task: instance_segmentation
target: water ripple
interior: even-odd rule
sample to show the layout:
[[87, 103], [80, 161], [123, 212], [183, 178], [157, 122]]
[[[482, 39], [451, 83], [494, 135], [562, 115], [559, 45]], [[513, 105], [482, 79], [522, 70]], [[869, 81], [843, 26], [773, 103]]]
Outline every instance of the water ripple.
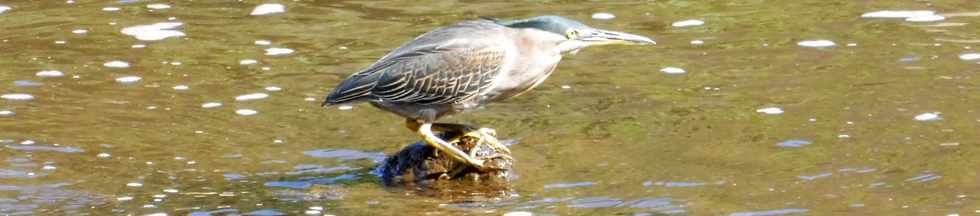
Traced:
[[14, 83], [15, 86], [24, 87], [38, 87], [43, 86], [43, 83], [38, 82], [31, 80], [18, 80], [14, 81]]
[[258, 6], [254, 8], [250, 15], [257, 16], [272, 14], [285, 12], [285, 6], [281, 4], [273, 3], [266, 3], [268, 4], [263, 4]]
[[39, 77], [59, 77], [64, 76], [64, 73], [60, 71], [54, 70], [45, 70], [43, 71], [37, 72], [35, 75]]
[[127, 27], [122, 29], [121, 32], [126, 35], [134, 36], [137, 40], [148, 41], [152, 41], [161, 40], [172, 37], [181, 37], [185, 36], [185, 33], [173, 29], [181, 26], [184, 23], [176, 22], [163, 22], [159, 23], [145, 25], [139, 25]]
[[704, 24], [705, 22], [701, 20], [694, 19], [690, 19], [688, 20], [679, 21], [672, 23], [673, 28], [674, 27], [682, 27], [699, 26]]
[[68, 153], [75, 153], [84, 152], [84, 150], [80, 148], [76, 147], [66, 146], [42, 145], [6, 145], [6, 148], [15, 150], [26, 151], [48, 151]]
[[811, 144], [812, 142], [807, 140], [797, 139], [789, 139], [791, 140], [786, 140], [781, 142], [776, 145], [782, 147], [797, 148], [802, 147], [802, 146]]
[[811, 181], [816, 179], [821, 178], [832, 176], [832, 173], [828, 172], [823, 172], [825, 173], [821, 173], [813, 175], [802, 175], [797, 177], [801, 179], [804, 180]]
[[8, 100], [30, 100], [34, 99], [34, 96], [30, 94], [22, 93], [9, 93], [11, 94], [6, 94], [0, 95], [0, 98]]
[[342, 161], [350, 160], [365, 159], [370, 159], [376, 162], [382, 161], [385, 157], [384, 152], [367, 152], [355, 150], [347, 149], [317, 149], [315, 150], [304, 151], [304, 154], [310, 156], [320, 158], [336, 158]]
[[607, 197], [589, 197], [585, 198], [575, 199], [569, 202], [568, 206], [574, 208], [596, 208], [611, 207], [619, 205], [623, 203], [623, 200], [615, 198]]
[[264, 183], [264, 186], [269, 187], [282, 187], [296, 189], [305, 189], [309, 188], [313, 185], [317, 184], [324, 185], [328, 185], [335, 184], [340, 181], [356, 180], [358, 177], [354, 175], [348, 174], [344, 174], [339, 176], [331, 177], [327, 177], [309, 178], [297, 180], [271, 181]]
[[593, 182], [583, 181], [585, 182], [581, 182], [561, 183], [556, 183], [548, 184], [544, 185], [544, 188], [547, 189], [566, 188], [585, 187], [589, 187], [595, 185], [595, 183]]
[[909, 182], [927, 182], [937, 180], [941, 178], [942, 178], [942, 176], [934, 173], [925, 173], [920, 175], [909, 178], [904, 181]]
[[592, 14], [591, 18], [593, 19], [600, 20], [610, 20], [615, 18], [616, 17], [614, 14], [605, 12], [598, 12], [600, 13], [596, 13]]
[[739, 212], [729, 214], [729, 216], [762, 216], [779, 215], [794, 214], [801, 213], [805, 213], [809, 211], [808, 209], [798, 208], [788, 208], [784, 209], [768, 210], [761, 211]]

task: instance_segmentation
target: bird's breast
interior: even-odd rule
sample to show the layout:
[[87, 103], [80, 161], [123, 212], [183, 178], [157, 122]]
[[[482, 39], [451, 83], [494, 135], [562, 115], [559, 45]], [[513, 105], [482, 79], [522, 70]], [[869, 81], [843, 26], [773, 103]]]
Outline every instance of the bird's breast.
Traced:
[[521, 58], [516, 61], [514, 66], [507, 71], [502, 72], [502, 76], [498, 78], [497, 82], [492, 91], [498, 94], [491, 100], [500, 100], [517, 96], [531, 90], [545, 81], [551, 74], [561, 59], [561, 55], [538, 55], [532, 58]]

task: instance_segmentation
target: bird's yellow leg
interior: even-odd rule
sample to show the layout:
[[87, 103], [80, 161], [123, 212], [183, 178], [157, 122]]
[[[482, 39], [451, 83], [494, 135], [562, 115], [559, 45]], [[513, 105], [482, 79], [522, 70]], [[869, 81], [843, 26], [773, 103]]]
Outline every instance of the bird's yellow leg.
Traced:
[[435, 135], [432, 131], [432, 123], [421, 123], [416, 131], [428, 144], [445, 153], [454, 159], [461, 162], [466, 163], [479, 169], [484, 169], [484, 160], [477, 159], [462, 151], [454, 147], [452, 144], [445, 141]]
[[[428, 137], [422, 129], [423, 123], [413, 119], [406, 119], [406, 127], [420, 134], [425, 141], [443, 152], [445, 152], [455, 159], [462, 162], [468, 163], [481, 169], [483, 160], [476, 159], [476, 148], [472, 149], [468, 154], [454, 147], [452, 143], [458, 143], [462, 137], [470, 137], [478, 139], [478, 142], [488, 144], [498, 152], [501, 152], [505, 154], [497, 154], [487, 157], [482, 157], [486, 159], [503, 158], [514, 160], [508, 155], [511, 153], [509, 149], [497, 140], [495, 130], [488, 128], [479, 128], [464, 124], [444, 123], [432, 123], [428, 131]], [[453, 138], [448, 142], [434, 135], [433, 130], [438, 131], [450, 131], [457, 132], [462, 135], [457, 136]], [[474, 162], [481, 162], [475, 165]]]
[[465, 136], [473, 137], [479, 139], [481, 143], [485, 143], [489, 145], [499, 152], [510, 154], [511, 152], [508, 147], [499, 142], [499, 141], [496, 137], [496, 131], [490, 128], [480, 128], [468, 125], [463, 124], [443, 123], [433, 123], [433, 130], [440, 131], [456, 131]]
[[[472, 129], [467, 131], [463, 131], [462, 135], [459, 136], [449, 141], [451, 143], [456, 142], [463, 137], [468, 137], [478, 139], [477, 143], [486, 144], [493, 148], [497, 152], [509, 154], [511, 153], [508, 147], [504, 146], [496, 137], [496, 133], [494, 129], [488, 128], [480, 128], [476, 129]], [[470, 156], [474, 156], [476, 148], [470, 151]]]

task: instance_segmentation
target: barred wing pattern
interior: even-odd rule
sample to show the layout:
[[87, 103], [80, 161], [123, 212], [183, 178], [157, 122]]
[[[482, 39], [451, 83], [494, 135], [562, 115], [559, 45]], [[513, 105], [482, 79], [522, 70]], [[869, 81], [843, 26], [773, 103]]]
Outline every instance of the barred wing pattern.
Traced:
[[458, 47], [433, 47], [426, 49], [419, 49], [402, 55], [386, 57], [368, 69], [352, 76], [343, 82], [328, 98], [327, 104], [335, 104], [353, 102], [363, 99], [387, 102], [417, 104], [421, 105], [436, 104], [452, 104], [464, 102], [478, 96], [481, 91], [491, 86], [495, 76], [500, 69], [504, 59], [504, 50], [496, 47], [482, 47], [478, 48]]

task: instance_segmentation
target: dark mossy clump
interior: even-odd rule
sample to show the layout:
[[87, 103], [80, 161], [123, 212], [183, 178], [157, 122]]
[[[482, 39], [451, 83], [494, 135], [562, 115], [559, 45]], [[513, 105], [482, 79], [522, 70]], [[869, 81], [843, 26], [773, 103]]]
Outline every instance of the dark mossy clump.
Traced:
[[412, 185], [429, 186], [443, 182], [456, 182], [471, 183], [475, 185], [496, 186], [505, 185], [514, 177], [512, 170], [513, 163], [512, 159], [505, 157], [487, 158], [496, 155], [504, 155], [509, 156], [509, 152], [499, 149], [479, 138], [446, 132], [439, 134], [440, 138], [448, 141], [464, 152], [470, 152], [478, 158], [486, 158], [487, 165], [493, 168], [486, 170], [479, 170], [473, 167], [455, 160], [440, 152], [435, 148], [422, 141], [407, 146], [398, 152], [385, 159], [375, 170], [381, 175], [383, 183], [387, 186]]

